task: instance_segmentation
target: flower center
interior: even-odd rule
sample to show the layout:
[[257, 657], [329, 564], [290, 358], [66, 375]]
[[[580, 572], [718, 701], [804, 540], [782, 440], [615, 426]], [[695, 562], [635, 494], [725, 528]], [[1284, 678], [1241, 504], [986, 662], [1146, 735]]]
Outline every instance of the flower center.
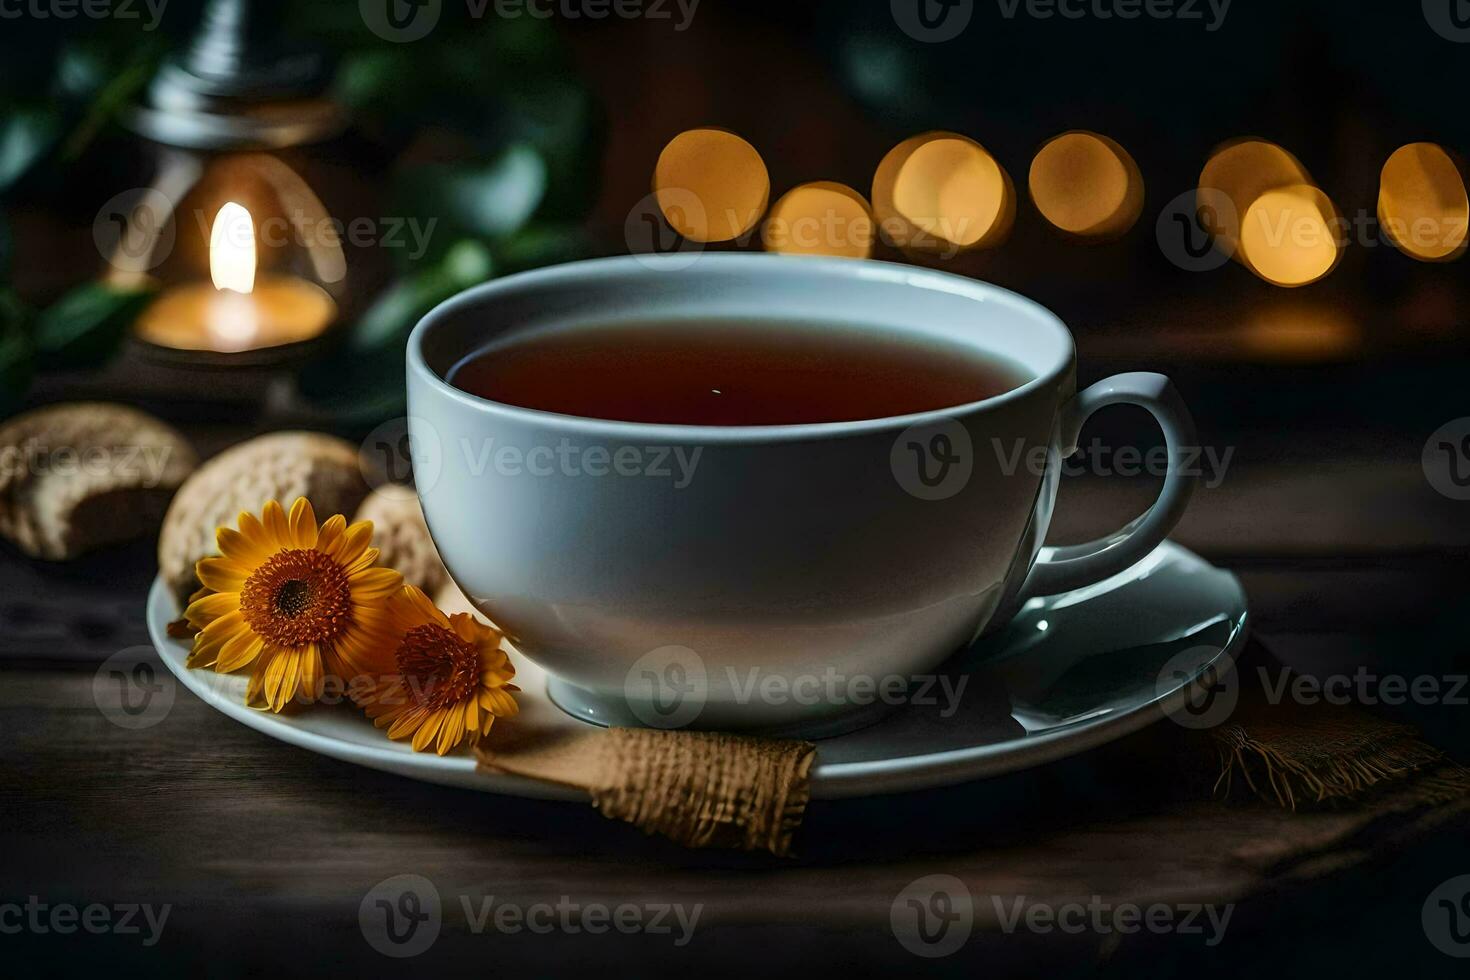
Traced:
[[477, 647], [450, 630], [436, 624], [425, 624], [409, 629], [396, 653], [396, 662], [410, 694], [422, 707], [438, 709], [464, 701], [474, 693], [481, 672]]
[[268, 642], [281, 647], [296, 647], [333, 640], [346, 631], [351, 623], [351, 593], [346, 573], [341, 565], [322, 552], [312, 549], [288, 549], [271, 556], [248, 577], [241, 591], [240, 611], [253, 631]]

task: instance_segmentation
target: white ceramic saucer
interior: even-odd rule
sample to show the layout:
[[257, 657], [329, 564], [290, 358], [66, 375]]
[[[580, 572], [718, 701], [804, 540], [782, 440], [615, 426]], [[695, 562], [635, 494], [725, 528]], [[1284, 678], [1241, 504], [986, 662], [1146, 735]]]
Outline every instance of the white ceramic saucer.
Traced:
[[[1218, 676], [1231, 669], [1245, 638], [1247, 605], [1236, 577], [1168, 541], [1143, 561], [1113, 578], [1076, 592], [1030, 601], [1007, 627], [958, 655], [942, 668], [952, 691], [965, 679], [954, 711], [936, 684], [931, 704], [906, 704], [873, 726], [820, 742], [811, 785], [814, 798], [837, 798], [927, 788], [1005, 773], [1074, 755], [1140, 729], [1182, 704], [1207, 670]], [[469, 752], [438, 756], [414, 752], [404, 743], [391, 742], [350, 704], [311, 707], [292, 714], [275, 715], [243, 706], [246, 677], [185, 668], [186, 645], [167, 636], [165, 627], [179, 612], [160, 579], [150, 591], [147, 613], [149, 632], [165, 664], [187, 688], [230, 717], [282, 741], [341, 760], [434, 783], [538, 798], [579, 799], [578, 791], [519, 778], [478, 772]], [[584, 725], [549, 702], [544, 672], [524, 657], [516, 656], [522, 713], [516, 723], [552, 727]]]

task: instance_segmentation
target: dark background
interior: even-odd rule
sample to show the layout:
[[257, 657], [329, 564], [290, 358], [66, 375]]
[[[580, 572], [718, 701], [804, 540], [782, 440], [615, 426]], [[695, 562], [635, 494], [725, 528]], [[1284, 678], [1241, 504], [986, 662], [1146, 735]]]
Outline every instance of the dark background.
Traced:
[[[1015, 230], [1000, 248], [932, 264], [1014, 288], [1057, 310], [1078, 335], [1082, 384], [1122, 369], [1168, 371], [1195, 412], [1204, 444], [1236, 450], [1226, 483], [1198, 495], [1179, 539], [1242, 574], [1280, 657], [1295, 666], [1464, 674], [1463, 581], [1470, 534], [1465, 507], [1431, 491], [1419, 466], [1424, 440], [1443, 423], [1469, 413], [1470, 289], [1465, 262], [1418, 263], [1387, 244], [1353, 246], [1325, 280], [1293, 291], [1268, 284], [1234, 261], [1207, 273], [1189, 273], [1168, 262], [1154, 228], [1163, 204], [1194, 185], [1210, 150], [1232, 137], [1258, 135], [1292, 150], [1345, 214], [1373, 213], [1380, 165], [1399, 144], [1422, 139], [1470, 153], [1465, 93], [1470, 46], [1437, 35], [1419, 3], [1233, 0], [1218, 31], [1199, 20], [1035, 19], [977, 0], [968, 30], [949, 43], [922, 44], [897, 29], [888, 3], [701, 0], [687, 31], [671, 19], [558, 18], [529, 27], [468, 18], [448, 0], [436, 38], [452, 38], [475, 72], [441, 87], [403, 88], [396, 114], [370, 113], [359, 145], [366, 160], [412, 160], [451, 145], [466, 154], [566, 116], [578, 133], [535, 220], [576, 232], [576, 254], [620, 253], [627, 211], [645, 194], [660, 148], [681, 129], [710, 124], [738, 131], [764, 155], [775, 196], [801, 181], [838, 179], [867, 194], [876, 162], [899, 140], [932, 127], [958, 131], [979, 140], [1011, 174], [1020, 196]], [[57, 112], [63, 134], [85, 123], [88, 138], [23, 175], [0, 192], [3, 279], [26, 306], [40, 311], [102, 269], [90, 232], [99, 204], [146, 172], [145, 155], [104, 106], [109, 83], [187, 35], [198, 5], [170, 0], [159, 32], [143, 39], [127, 23], [0, 20], [0, 122], [37, 109]], [[1278, 894], [1249, 913], [1260, 941], [1215, 952], [1152, 948], [1110, 965], [1114, 973], [1320, 970], [1348, 976], [1399, 969], [1444, 976], [1457, 965], [1427, 947], [1416, 922], [1426, 883], [1470, 869], [1462, 841], [1388, 852], [1299, 903]], [[966, 808], [1004, 803], [1032, 816], [1049, 801], [1075, 814], [1095, 806], [1085, 763], [1030, 781], [814, 810], [819, 866], [883, 861], [886, 843], [922, 836], [905, 854], [975, 847]], [[1080, 127], [1116, 138], [1137, 159], [1147, 188], [1143, 215], [1130, 233], [1107, 245], [1077, 245], [1054, 232], [1028, 202], [1024, 179], [1032, 154], [1051, 135]], [[39, 364], [27, 386], [7, 379], [7, 410], [82, 395], [133, 400], [181, 424], [207, 451], [282, 423], [247, 384], [220, 401], [218, 373], [165, 392], [101, 366]], [[110, 554], [101, 569], [43, 567], [6, 551], [5, 630], [22, 650], [38, 635], [36, 605], [69, 593], [117, 607], [72, 640], [106, 653], [137, 640], [141, 625], [121, 622], [153, 574], [151, 542]], [[858, 936], [780, 928], [722, 933], [701, 951], [726, 964], [814, 965], [825, 949], [863, 948]], [[1063, 487], [1059, 536], [1076, 541], [1118, 525], [1152, 498], [1153, 481], [1082, 477]], [[524, 820], [544, 822], [549, 840], [586, 862], [601, 819], [526, 803], [509, 818], [481, 799], [466, 810], [494, 830], [525, 837]], [[349, 62], [378, 48], [348, 1], [291, 9], [296, 32], [329, 40]], [[325, 776], [326, 794], [346, 799], [363, 786], [404, 807], [440, 808], [427, 824], [443, 830], [461, 797], [376, 775]], [[1463, 707], [1394, 710], [1463, 761], [1470, 758]], [[87, 789], [20, 763], [6, 775], [36, 780], [35, 803], [97, 812]], [[1141, 412], [1098, 419], [1084, 434], [1148, 448]], [[56, 944], [34, 943], [17, 953], [27, 973], [67, 973]], [[29, 701], [5, 716], [3, 739], [42, 721]], [[684, 867], [682, 855], [636, 846], [633, 859], [653, 868]], [[41, 857], [9, 856], [17, 883], [47, 874]], [[630, 967], [596, 962], [602, 951], [569, 946], [565, 959], [587, 970]], [[325, 423], [353, 439], [393, 412]], [[147, 797], [128, 812], [156, 809], [158, 838], [168, 835], [168, 800]], [[460, 966], [492, 972], [497, 956], [464, 949]], [[513, 969], [529, 970], [541, 948], [506, 951]], [[113, 866], [136, 870], [146, 896], [150, 861], [125, 857]], [[8, 817], [25, 813], [27, 789], [12, 781]], [[425, 51], [408, 59], [425, 76], [444, 63]], [[208, 937], [196, 937], [194, 967], [208, 964]], [[286, 934], [304, 944], [310, 930], [284, 923]], [[735, 858], [710, 875], [748, 870]]]

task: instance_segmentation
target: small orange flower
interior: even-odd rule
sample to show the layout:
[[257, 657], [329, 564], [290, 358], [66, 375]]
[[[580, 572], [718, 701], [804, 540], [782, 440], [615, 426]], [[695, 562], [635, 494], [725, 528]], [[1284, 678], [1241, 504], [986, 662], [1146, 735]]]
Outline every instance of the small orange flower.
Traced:
[[210, 667], [222, 674], [252, 667], [246, 702], [278, 713], [292, 700], [314, 701], [321, 693], [328, 674], [347, 682], [362, 673], [374, 650], [392, 642], [384, 601], [401, 587], [402, 578], [396, 571], [374, 567], [379, 551], [371, 546], [371, 522], [348, 524], [340, 514], [318, 527], [311, 504], [303, 497], [294, 502], [288, 516], [277, 501], [266, 502], [260, 519], [242, 511], [237, 530], [222, 526], [216, 531], [220, 557], [201, 559], [195, 570], [207, 593], [192, 600], [184, 614], [189, 626], [197, 630], [187, 664], [191, 667]]
[[513, 717], [519, 710], [511, 692], [520, 690], [511, 683], [515, 671], [501, 645], [502, 633], [463, 612], [446, 617], [419, 588], [405, 585], [388, 603], [389, 628], [400, 640], [386, 645], [386, 655], [377, 658], [370, 673], [371, 684], [365, 691], [354, 687], [354, 696], [378, 728], [386, 728], [390, 739], [411, 738], [412, 749], [423, 752], [431, 746], [441, 756], [462, 742], [472, 746], [489, 731], [496, 717]]

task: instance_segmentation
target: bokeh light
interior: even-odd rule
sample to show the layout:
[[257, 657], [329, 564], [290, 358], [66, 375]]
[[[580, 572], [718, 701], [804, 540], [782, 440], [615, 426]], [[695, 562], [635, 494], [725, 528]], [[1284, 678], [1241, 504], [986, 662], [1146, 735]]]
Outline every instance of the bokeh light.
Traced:
[[1380, 175], [1377, 215], [1385, 236], [1406, 254], [1423, 261], [1443, 261], [1455, 258], [1465, 250], [1470, 219], [1470, 202], [1459, 166], [1444, 149], [1434, 143], [1418, 142], [1399, 147], [1385, 162]]
[[867, 201], [851, 187], [835, 182], [821, 181], [799, 185], [786, 193], [772, 206], [762, 229], [762, 242], [767, 251], [785, 254], [865, 258], [871, 255], [875, 237], [874, 217]]
[[1231, 207], [1214, 216], [1216, 237], [1229, 254], [1235, 254], [1239, 247], [1241, 223], [1252, 203], [1264, 193], [1275, 188], [1312, 182], [1306, 170], [1294, 156], [1276, 144], [1261, 140], [1246, 138], [1225, 145], [1214, 152], [1200, 173], [1199, 188], [1203, 191], [1213, 191], [1224, 195]]
[[1323, 192], [1310, 184], [1295, 184], [1267, 191], [1255, 199], [1248, 208], [1241, 225], [1239, 258], [1260, 277], [1277, 285], [1291, 287], [1307, 285], [1327, 275], [1340, 259], [1339, 226], [1334, 206]]
[[770, 189], [768, 172], [760, 155], [751, 144], [732, 132], [713, 128], [699, 128], [679, 133], [664, 147], [655, 166], [653, 187], [661, 212], [674, 230], [691, 241], [708, 244], [736, 239], [754, 227], [766, 210]]
[[1354, 313], [1337, 304], [1283, 299], [1248, 311], [1232, 335], [1235, 342], [1233, 351], [1239, 356], [1254, 360], [1307, 363], [1340, 360], [1360, 351], [1363, 341], [1363, 330]]
[[1133, 157], [1116, 142], [1101, 134], [1085, 131], [1072, 131], [1058, 135], [1042, 146], [1033, 159], [1028, 180], [1030, 196], [1043, 217], [1060, 231], [1085, 241], [1106, 241], [1126, 233], [1138, 219], [1143, 207], [1144, 187], [1141, 173]]
[[872, 189], [873, 210], [885, 242], [906, 251], [941, 255], [994, 246], [1004, 240], [1014, 222], [1015, 191], [1009, 175], [983, 147], [967, 137], [951, 132], [930, 132], [904, 140], [886, 154], [875, 172]]
[[1329, 274], [1342, 256], [1341, 219], [1335, 206], [1294, 156], [1276, 144], [1256, 139], [1241, 139], [1216, 150], [1204, 167], [1199, 182], [1200, 200], [1208, 194], [1221, 206], [1211, 206], [1209, 216], [1218, 246], [1268, 282], [1285, 287], [1305, 286]]

